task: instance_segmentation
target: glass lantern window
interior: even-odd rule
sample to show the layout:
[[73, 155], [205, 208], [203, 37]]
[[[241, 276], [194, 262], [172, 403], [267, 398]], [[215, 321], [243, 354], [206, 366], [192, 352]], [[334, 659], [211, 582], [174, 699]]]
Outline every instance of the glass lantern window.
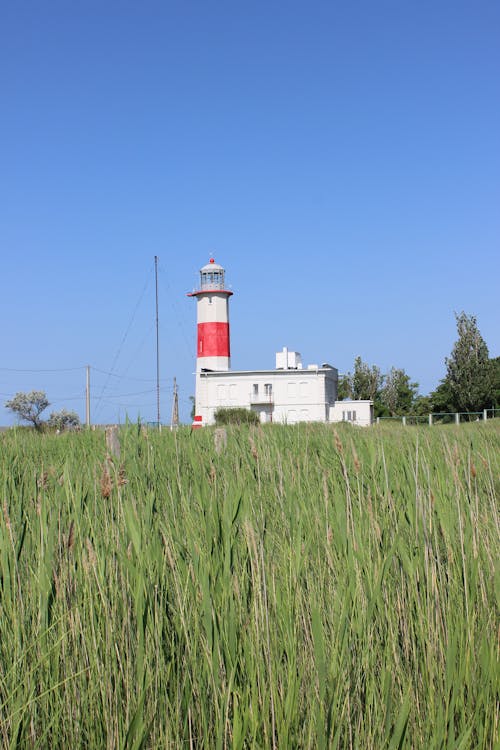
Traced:
[[212, 272], [208, 271], [201, 273], [201, 288], [222, 289], [224, 288], [224, 271], [218, 271]]

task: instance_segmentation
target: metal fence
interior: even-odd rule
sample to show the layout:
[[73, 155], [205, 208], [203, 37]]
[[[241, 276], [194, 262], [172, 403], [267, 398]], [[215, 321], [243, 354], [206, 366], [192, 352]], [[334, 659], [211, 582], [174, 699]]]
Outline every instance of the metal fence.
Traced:
[[410, 415], [392, 416], [376, 417], [376, 423], [388, 422], [399, 423], [404, 426], [411, 425], [426, 424], [430, 426], [437, 424], [457, 424], [485, 421], [496, 418], [500, 418], [500, 409], [495, 409], [491, 408], [478, 412], [456, 412], [450, 413], [446, 412], [436, 413], [431, 413], [427, 415]]

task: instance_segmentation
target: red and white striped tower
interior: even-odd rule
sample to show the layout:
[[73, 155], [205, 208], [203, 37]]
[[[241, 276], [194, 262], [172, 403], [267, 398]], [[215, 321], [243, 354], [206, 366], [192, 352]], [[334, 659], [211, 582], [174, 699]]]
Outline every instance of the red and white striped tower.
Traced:
[[201, 374], [205, 371], [229, 371], [230, 365], [229, 298], [233, 293], [225, 288], [225, 272], [223, 267], [216, 263], [211, 257], [209, 263], [200, 269], [200, 288], [187, 295], [197, 299], [197, 355], [196, 378], [196, 404], [194, 426], [200, 426], [203, 422], [203, 413], [206, 406], [203, 402], [203, 387]]

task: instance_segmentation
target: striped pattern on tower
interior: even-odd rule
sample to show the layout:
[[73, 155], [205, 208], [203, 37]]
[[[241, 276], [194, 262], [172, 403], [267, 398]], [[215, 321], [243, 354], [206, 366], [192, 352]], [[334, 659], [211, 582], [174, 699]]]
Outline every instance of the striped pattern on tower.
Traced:
[[228, 301], [230, 293], [223, 290], [214, 291], [210, 290], [196, 292], [197, 300], [197, 371], [202, 368], [214, 370], [228, 370], [230, 366], [230, 338]]
[[223, 357], [229, 360], [230, 356], [229, 322], [203, 322], [198, 324], [198, 343], [197, 358], [208, 357]]

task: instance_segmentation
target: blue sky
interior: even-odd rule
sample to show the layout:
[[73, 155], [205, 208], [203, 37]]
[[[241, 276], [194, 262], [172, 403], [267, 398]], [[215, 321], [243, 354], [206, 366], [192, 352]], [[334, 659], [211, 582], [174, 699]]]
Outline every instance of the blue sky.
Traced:
[[[181, 418], [188, 420], [195, 362], [195, 302], [184, 295], [195, 286], [199, 267], [212, 255], [224, 266], [235, 293], [231, 300], [232, 366], [237, 369], [274, 366], [274, 352], [286, 345], [301, 352], [306, 363], [328, 361], [345, 373], [357, 355], [387, 371], [393, 365], [405, 368], [425, 394], [437, 385], [456, 336], [454, 310], [475, 314], [492, 356], [499, 355], [500, 125], [500, 4], [496, 2], [335, 2], [193, 2], [35, 2], [7, 0], [0, 5], [0, 231], [1, 269], [0, 404], [19, 390], [45, 389], [54, 409], [69, 408], [84, 416], [85, 365], [91, 365], [92, 420], [155, 419], [154, 255], [159, 257], [160, 330], [162, 419], [169, 421], [173, 376], [179, 383]], [[13, 423], [10, 414], [0, 407], [0, 424]]]

